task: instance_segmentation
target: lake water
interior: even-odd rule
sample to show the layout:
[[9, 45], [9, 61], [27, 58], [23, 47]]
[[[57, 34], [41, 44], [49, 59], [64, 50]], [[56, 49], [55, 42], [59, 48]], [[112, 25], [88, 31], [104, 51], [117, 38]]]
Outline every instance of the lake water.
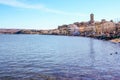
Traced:
[[0, 80], [96, 80], [100, 79], [101, 80], [119, 80], [120, 78], [120, 44], [115, 44], [110, 42], [92, 39], [90, 38], [77, 37], [63, 36], [59, 36], [39, 35], [0, 35]]

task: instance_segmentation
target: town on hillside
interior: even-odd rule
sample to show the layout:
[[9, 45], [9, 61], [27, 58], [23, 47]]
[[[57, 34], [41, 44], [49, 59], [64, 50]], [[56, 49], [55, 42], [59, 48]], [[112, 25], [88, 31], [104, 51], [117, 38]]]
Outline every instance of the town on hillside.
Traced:
[[23, 29], [0, 29], [0, 34], [36, 34], [51, 35], [61, 35], [76, 36], [82, 36], [95, 38], [99, 39], [110, 40], [116, 38], [120, 38], [120, 22], [115, 22], [112, 20], [108, 21], [104, 19], [103, 19], [100, 21], [95, 21], [94, 18], [94, 14], [90, 14], [90, 20], [86, 22], [74, 22], [76, 23], [65, 25], [67, 24], [59, 26], [58, 27], [57, 29], [45, 30], [39, 30]]

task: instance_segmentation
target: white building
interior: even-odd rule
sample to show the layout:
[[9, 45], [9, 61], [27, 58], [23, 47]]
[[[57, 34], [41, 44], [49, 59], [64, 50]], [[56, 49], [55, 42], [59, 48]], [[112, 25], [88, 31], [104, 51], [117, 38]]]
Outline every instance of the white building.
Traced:
[[74, 24], [70, 24], [69, 26], [68, 24], [68, 31], [69, 31], [71, 35], [78, 35], [79, 34], [79, 30], [78, 26]]

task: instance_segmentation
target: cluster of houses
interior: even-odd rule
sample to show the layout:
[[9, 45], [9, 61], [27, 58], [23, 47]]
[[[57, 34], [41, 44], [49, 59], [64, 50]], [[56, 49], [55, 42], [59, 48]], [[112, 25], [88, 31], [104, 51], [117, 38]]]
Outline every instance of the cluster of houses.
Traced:
[[58, 29], [63, 31], [64, 33], [62, 34], [67, 35], [79, 35], [77, 36], [81, 35], [80, 36], [96, 37], [103, 36], [110, 37], [113, 36], [111, 37], [115, 36], [119, 37], [120, 33], [120, 23], [118, 23], [120, 22], [116, 23], [111, 20], [112, 21], [107, 21], [104, 19], [103, 19], [99, 22], [95, 22], [94, 19], [94, 14], [90, 14], [90, 20], [87, 22], [77, 22], [72, 24], [60, 26], [59, 25]]

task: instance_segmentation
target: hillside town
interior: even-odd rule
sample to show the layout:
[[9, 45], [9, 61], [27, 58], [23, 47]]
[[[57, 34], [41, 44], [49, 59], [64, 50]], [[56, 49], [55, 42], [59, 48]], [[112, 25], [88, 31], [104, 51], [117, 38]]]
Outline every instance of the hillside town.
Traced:
[[115, 22], [112, 20], [108, 21], [104, 19], [103, 19], [100, 21], [95, 21], [94, 18], [94, 14], [90, 14], [90, 20], [86, 22], [74, 22], [76, 23], [65, 25], [67, 24], [59, 26], [58, 27], [57, 29], [45, 30], [39, 30], [23, 29], [0, 29], [0, 34], [35, 34], [50, 35], [60, 35], [75, 36], [79, 36], [90, 37], [99, 39], [106, 40], [119, 39], [116, 41], [120, 42], [119, 37], [120, 39], [120, 22]]

